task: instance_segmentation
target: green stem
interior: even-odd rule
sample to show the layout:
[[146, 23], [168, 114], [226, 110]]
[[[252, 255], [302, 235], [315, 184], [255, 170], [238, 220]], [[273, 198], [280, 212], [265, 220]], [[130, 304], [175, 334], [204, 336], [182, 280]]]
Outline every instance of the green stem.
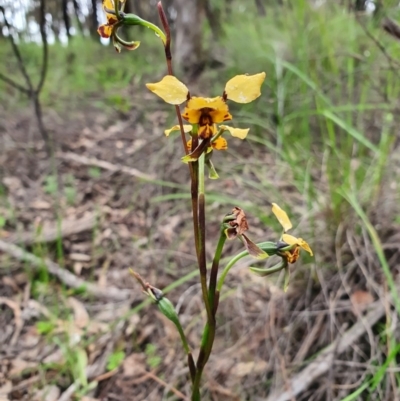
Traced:
[[215, 295], [219, 265], [220, 260], [225, 242], [226, 242], [226, 235], [223, 229], [221, 229], [219, 239], [215, 253], [211, 269], [209, 284], [209, 301], [214, 317], [217, 311], [217, 305], [213, 302], [215, 302]]
[[222, 272], [217, 285], [217, 291], [220, 293], [226, 277], [230, 270], [234, 265], [236, 263], [241, 259], [244, 257], [249, 255], [248, 251], [243, 251], [231, 259], [225, 267]]
[[[226, 277], [230, 270], [238, 261], [244, 257], [249, 255], [249, 252], [247, 250], [238, 254], [232, 258], [224, 268], [218, 281], [216, 292], [217, 290], [218, 294], [221, 290], [224, 283]], [[276, 255], [278, 251], [276, 243], [268, 241], [256, 244], [256, 245], [264, 251], [270, 256]]]
[[175, 325], [179, 333], [182, 343], [184, 349], [187, 355], [188, 361], [189, 371], [192, 382], [193, 383], [194, 383], [196, 374], [196, 369], [192, 354], [189, 347], [187, 340], [182, 327], [179, 320], [178, 319], [176, 323], [175, 321]]
[[[124, 25], [138, 25], [146, 27], [150, 29], [154, 32], [155, 32], [157, 36], [159, 36], [165, 47], [166, 41], [166, 36], [162, 30], [155, 25], [150, 22], [143, 19], [134, 14], [124, 14], [122, 18]], [[119, 10], [117, 15], [117, 7], [116, 10], [117, 19], [121, 19], [119, 12]]]
[[207, 267], [206, 263], [205, 224], [205, 157], [204, 153], [199, 157], [198, 164], [198, 211], [199, 241], [198, 245], [199, 251], [199, 265], [201, 285], [204, 303], [206, 308], [208, 321], [210, 324], [214, 319], [211, 310], [211, 306], [209, 302], [207, 284]]
[[[207, 311], [207, 322], [204, 328], [200, 350], [196, 365], [196, 375], [193, 383], [192, 396], [192, 401], [200, 400], [200, 385], [203, 371], [209, 357], [215, 337], [215, 316], [211, 309], [212, 305], [210, 301], [209, 294], [207, 287], [207, 274], [206, 257], [205, 234], [205, 178], [204, 174], [205, 166], [205, 154], [203, 153], [199, 158], [197, 163], [198, 167], [198, 186], [199, 212], [198, 216], [199, 228], [199, 266], [201, 285], [204, 303]], [[214, 301], [214, 295], [210, 298]]]

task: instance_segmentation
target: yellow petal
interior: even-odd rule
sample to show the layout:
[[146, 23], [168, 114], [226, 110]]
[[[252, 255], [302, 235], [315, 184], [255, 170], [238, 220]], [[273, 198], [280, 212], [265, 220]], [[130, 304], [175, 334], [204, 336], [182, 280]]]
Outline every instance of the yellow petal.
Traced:
[[112, 0], [103, 0], [102, 3], [103, 8], [106, 12], [107, 9], [113, 11], [114, 11], [115, 7], [114, 9], [114, 1]]
[[225, 150], [228, 148], [226, 139], [222, 137], [218, 137], [215, 141], [212, 142], [212, 147], [217, 150]]
[[207, 125], [199, 126], [198, 130], [198, 134], [199, 138], [206, 139], [213, 137], [216, 133], [216, 128], [215, 124], [210, 125], [206, 124]]
[[198, 124], [200, 120], [201, 115], [201, 111], [200, 110], [196, 110], [190, 109], [187, 107], [185, 107], [183, 114], [182, 112], [182, 117], [187, 121], [192, 124]]
[[313, 253], [308, 243], [301, 238], [298, 238], [299, 244], [299, 246], [310, 254], [310, 256], [313, 256]]
[[272, 203], [272, 211], [282, 226], [285, 232], [291, 229], [292, 228], [292, 224], [288, 216], [285, 211], [280, 208], [276, 203]]
[[227, 82], [225, 87], [225, 91], [227, 98], [234, 101], [238, 103], [248, 103], [254, 100], [259, 97], [261, 93], [260, 88], [266, 76], [265, 72], [253, 75], [240, 75], [236, 76]]
[[115, 19], [116, 21], [116, 17], [115, 15], [108, 12], [106, 11], [113, 11], [115, 10], [114, 1], [112, 0], [103, 0], [102, 4], [104, 12], [106, 13], [106, 16], [108, 20], [111, 19]]
[[191, 97], [187, 103], [187, 108], [193, 110], [200, 110], [204, 108], [208, 108], [214, 110], [228, 110], [228, 107], [225, 102], [221, 96], [216, 96], [218, 97], [211, 98], [195, 97]]
[[299, 242], [299, 238], [293, 236], [288, 234], [283, 234], [281, 240], [282, 238], [282, 241], [289, 245], [300, 245]]
[[112, 33], [113, 28], [111, 25], [107, 24], [102, 24], [104, 25], [99, 26], [97, 30], [97, 31], [102, 38], [110, 38], [110, 37]]
[[[180, 127], [179, 125], [175, 125], [169, 129], [165, 130], [164, 133], [166, 136], [169, 136], [171, 132], [176, 131], [180, 131]], [[187, 133], [191, 132], [192, 128], [192, 125], [183, 125], [184, 132]]]
[[279, 207], [276, 203], [272, 203], [272, 212], [278, 220], [282, 227], [285, 232], [289, 230], [293, 227], [288, 216], [284, 210]]
[[231, 135], [240, 139], [245, 139], [249, 131], [249, 129], [241, 129], [235, 128], [228, 126], [224, 125], [220, 125], [219, 127], [230, 132]]
[[156, 83], [150, 83], [146, 84], [147, 88], [161, 98], [167, 103], [175, 105], [178, 105], [186, 101], [189, 91], [187, 87], [175, 77], [170, 75], [166, 75], [160, 82]]
[[301, 238], [297, 238], [291, 235], [287, 234], [283, 234], [282, 237], [282, 241], [288, 244], [289, 245], [297, 245], [299, 246], [310, 254], [310, 256], [313, 256], [313, 253], [309, 245], [306, 241]]
[[231, 120], [232, 116], [229, 112], [228, 105], [224, 102], [224, 106], [218, 109], [210, 111], [209, 114], [212, 119], [213, 123], [219, 123]]

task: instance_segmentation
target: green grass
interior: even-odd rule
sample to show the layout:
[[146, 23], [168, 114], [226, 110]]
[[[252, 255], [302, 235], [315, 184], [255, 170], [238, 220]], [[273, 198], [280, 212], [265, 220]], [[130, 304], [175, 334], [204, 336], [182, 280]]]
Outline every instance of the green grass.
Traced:
[[[113, 53], [113, 46], [104, 46], [99, 41], [88, 38], [74, 37], [68, 46], [54, 44], [49, 46], [49, 70], [41, 96], [42, 103], [45, 108], [54, 108], [58, 111], [63, 111], [75, 104], [92, 105], [102, 108], [106, 104], [108, 108], [113, 108], [126, 112], [130, 110], [132, 104], [127, 87], [131, 85], [144, 88], [143, 78], [160, 74], [166, 68], [162, 58], [162, 45], [152, 33], [142, 29], [140, 33], [142, 44], [135, 52], [124, 52], [119, 55]], [[23, 56], [24, 64], [34, 84], [39, 80], [41, 68], [41, 47], [33, 43], [26, 44], [20, 43], [20, 51]], [[7, 39], [1, 39], [0, 58], [8, 61], [0, 67], [1, 72], [8, 75], [18, 83], [25, 86], [25, 81], [19, 72], [17, 63]], [[21, 105], [28, 105], [26, 97], [8, 86], [0, 79], [0, 100], [8, 107], [15, 109]]]

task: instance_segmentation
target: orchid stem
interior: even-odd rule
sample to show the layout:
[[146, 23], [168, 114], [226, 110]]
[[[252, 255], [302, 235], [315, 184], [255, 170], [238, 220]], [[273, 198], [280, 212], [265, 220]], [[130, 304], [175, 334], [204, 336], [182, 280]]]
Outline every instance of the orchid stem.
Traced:
[[205, 168], [205, 152], [199, 157], [198, 164], [198, 213], [199, 235], [199, 265], [201, 284], [203, 296], [204, 301], [207, 312], [208, 321], [211, 322], [214, 320], [211, 310], [211, 306], [209, 302], [207, 283], [206, 249], [206, 244], [205, 239], [206, 235], [205, 228]]

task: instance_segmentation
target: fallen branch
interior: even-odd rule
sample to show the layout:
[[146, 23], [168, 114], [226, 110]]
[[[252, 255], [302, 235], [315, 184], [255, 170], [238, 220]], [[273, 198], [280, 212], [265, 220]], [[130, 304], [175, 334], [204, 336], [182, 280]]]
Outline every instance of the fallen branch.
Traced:
[[56, 277], [68, 287], [77, 289], [80, 288], [84, 288], [87, 293], [97, 298], [100, 298], [105, 300], [120, 301], [128, 300], [130, 297], [132, 292], [129, 290], [112, 287], [103, 288], [93, 283], [89, 283], [71, 273], [67, 270], [62, 268], [56, 263], [48, 259], [39, 258], [15, 245], [0, 240], [0, 251], [8, 254], [19, 260], [30, 263], [30, 267], [36, 270], [40, 268], [46, 267], [49, 273]]
[[319, 377], [327, 373], [333, 363], [332, 360], [333, 355], [337, 355], [342, 353], [349, 347], [381, 318], [385, 315], [385, 307], [381, 301], [377, 301], [368, 314], [355, 324], [340, 337], [321, 352], [318, 357], [305, 368], [291, 379], [288, 385], [289, 388], [285, 391], [277, 391], [270, 395], [265, 401], [289, 401], [293, 399], [298, 395], [305, 390]]
[[155, 178], [154, 176], [143, 173], [139, 170], [118, 164], [114, 164], [94, 158], [91, 158], [73, 153], [64, 153], [58, 152], [57, 156], [62, 159], [75, 162], [81, 164], [89, 166], [95, 166], [100, 168], [106, 170], [113, 172], [120, 172], [128, 175], [146, 180], [154, 180]]
[[61, 227], [57, 227], [57, 225], [43, 229], [43, 231], [39, 233], [32, 233], [14, 234], [7, 238], [7, 243], [22, 244], [28, 245], [35, 243], [46, 243], [55, 241], [60, 238], [64, 238], [76, 234], [93, 229], [96, 223], [96, 215], [89, 215], [91, 216], [86, 216], [80, 219], [72, 220], [63, 220], [61, 223]]

